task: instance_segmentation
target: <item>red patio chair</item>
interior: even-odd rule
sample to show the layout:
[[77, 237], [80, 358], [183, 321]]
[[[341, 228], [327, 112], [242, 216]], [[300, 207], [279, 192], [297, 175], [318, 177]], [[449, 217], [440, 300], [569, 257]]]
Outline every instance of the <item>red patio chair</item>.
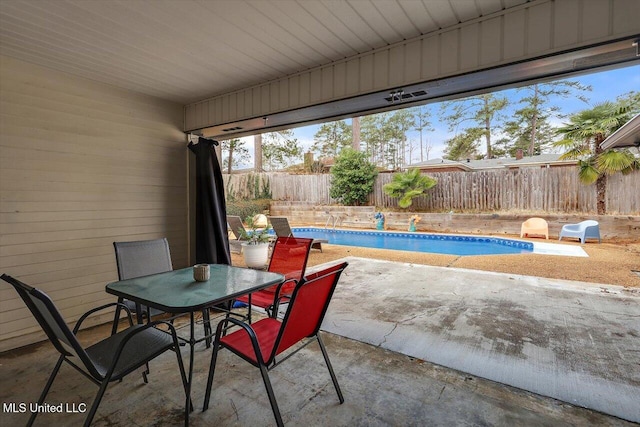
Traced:
[[289, 298], [279, 298], [282, 296], [290, 295], [297, 283], [302, 280], [305, 270], [313, 239], [306, 238], [284, 237], [278, 237], [273, 248], [271, 259], [269, 264], [268, 271], [282, 274], [286, 277], [283, 283], [255, 292], [248, 296], [240, 297], [236, 300], [248, 304], [248, 311], [247, 318], [249, 323], [251, 323], [251, 305], [265, 309], [270, 317], [276, 317], [278, 312], [278, 304], [281, 302], [287, 302]]
[[[319, 345], [341, 404], [344, 399], [324, 345], [318, 333], [330, 301], [340, 276], [349, 263], [345, 262], [314, 274], [310, 280], [301, 282], [296, 285], [290, 299], [288, 308], [283, 320], [270, 317], [262, 319], [251, 325], [232, 318], [227, 318], [220, 322], [217, 327], [203, 407], [203, 411], [208, 409], [219, 347], [225, 347], [243, 359], [260, 369], [273, 412], [278, 426], [283, 424], [274, 393], [267, 372], [316, 339]], [[275, 358], [306, 338], [311, 338], [277, 363]], [[242, 328], [224, 337], [223, 333], [228, 327], [230, 322]]]

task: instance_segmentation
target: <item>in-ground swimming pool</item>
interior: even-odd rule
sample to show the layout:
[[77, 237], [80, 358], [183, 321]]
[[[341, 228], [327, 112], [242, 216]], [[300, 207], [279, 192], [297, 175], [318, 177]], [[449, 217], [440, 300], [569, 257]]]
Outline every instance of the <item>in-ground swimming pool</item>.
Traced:
[[331, 244], [397, 250], [434, 253], [457, 255], [485, 255], [533, 253], [533, 243], [501, 238], [472, 236], [396, 232], [343, 230], [339, 229], [332, 230], [317, 228], [301, 228], [297, 227], [293, 230], [296, 237], [305, 237], [325, 239]]

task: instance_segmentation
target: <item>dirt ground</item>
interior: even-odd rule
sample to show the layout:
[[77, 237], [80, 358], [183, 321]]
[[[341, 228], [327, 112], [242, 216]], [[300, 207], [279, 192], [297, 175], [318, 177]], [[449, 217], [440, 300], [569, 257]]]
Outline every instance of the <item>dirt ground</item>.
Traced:
[[[580, 281], [601, 284], [617, 285], [640, 289], [640, 242], [589, 242], [582, 246], [589, 258], [532, 254], [460, 256], [423, 253], [323, 244], [323, 251], [312, 249], [308, 262], [309, 267], [349, 256], [353, 256], [429, 265], [499, 272], [542, 277]], [[244, 266], [242, 255], [232, 254], [233, 265]], [[568, 242], [548, 241], [552, 243], [579, 245], [575, 242]], [[524, 240], [535, 241], [539, 239], [532, 238]], [[499, 237], [520, 237], [502, 235]]]

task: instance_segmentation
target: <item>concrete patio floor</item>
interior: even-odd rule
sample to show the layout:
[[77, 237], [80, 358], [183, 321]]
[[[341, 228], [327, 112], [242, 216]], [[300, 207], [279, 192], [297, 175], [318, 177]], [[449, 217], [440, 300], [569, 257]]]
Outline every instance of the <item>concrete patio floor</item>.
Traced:
[[[597, 425], [619, 426], [636, 425], [624, 420], [442, 366], [386, 349], [381, 343], [370, 344], [323, 331], [322, 335], [345, 397], [345, 403], [340, 405], [317, 344], [312, 343], [271, 372], [271, 379], [285, 424], [312, 426], [393, 426], [422, 425], [445, 426], [457, 425], [528, 426]], [[211, 351], [201, 344], [196, 347], [193, 392], [195, 410], [190, 417], [192, 426], [262, 426], [275, 424], [259, 371], [227, 351], [220, 352], [210, 408], [202, 413], [202, 404]], [[174, 354], [166, 353], [152, 363], [149, 384], [144, 384], [140, 375], [134, 373], [121, 382], [110, 385], [94, 420], [94, 426], [176, 426], [182, 424], [183, 395]], [[48, 341], [0, 354], [0, 399], [4, 404], [36, 402], [58, 355]], [[91, 404], [98, 388], [66, 365], [56, 380], [47, 400], [50, 404]], [[83, 414], [39, 414], [36, 425], [75, 426], [82, 423]], [[343, 287], [338, 290], [325, 323], [348, 320], [339, 317], [351, 291], [346, 279]], [[109, 334], [110, 324], [80, 332], [81, 341], [89, 344]], [[0, 425], [25, 425], [28, 414], [10, 413], [3, 409], [0, 418]], [[448, 281], [459, 284], [465, 279], [449, 268]], [[384, 316], [402, 316], [406, 306], [397, 303], [396, 312]], [[352, 262], [351, 279], [364, 270]], [[421, 336], [412, 336], [404, 341], [419, 341]], [[189, 350], [182, 347], [183, 359]]]

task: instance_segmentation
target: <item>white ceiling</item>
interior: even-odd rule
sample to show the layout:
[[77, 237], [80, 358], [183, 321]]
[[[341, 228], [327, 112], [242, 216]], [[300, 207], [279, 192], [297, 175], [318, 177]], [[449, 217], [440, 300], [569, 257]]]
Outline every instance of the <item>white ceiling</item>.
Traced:
[[530, 0], [121, 0], [88, 1], [84, 0], [0, 0], [0, 50], [1, 54], [131, 90], [185, 104], [272, 80], [481, 17]]

